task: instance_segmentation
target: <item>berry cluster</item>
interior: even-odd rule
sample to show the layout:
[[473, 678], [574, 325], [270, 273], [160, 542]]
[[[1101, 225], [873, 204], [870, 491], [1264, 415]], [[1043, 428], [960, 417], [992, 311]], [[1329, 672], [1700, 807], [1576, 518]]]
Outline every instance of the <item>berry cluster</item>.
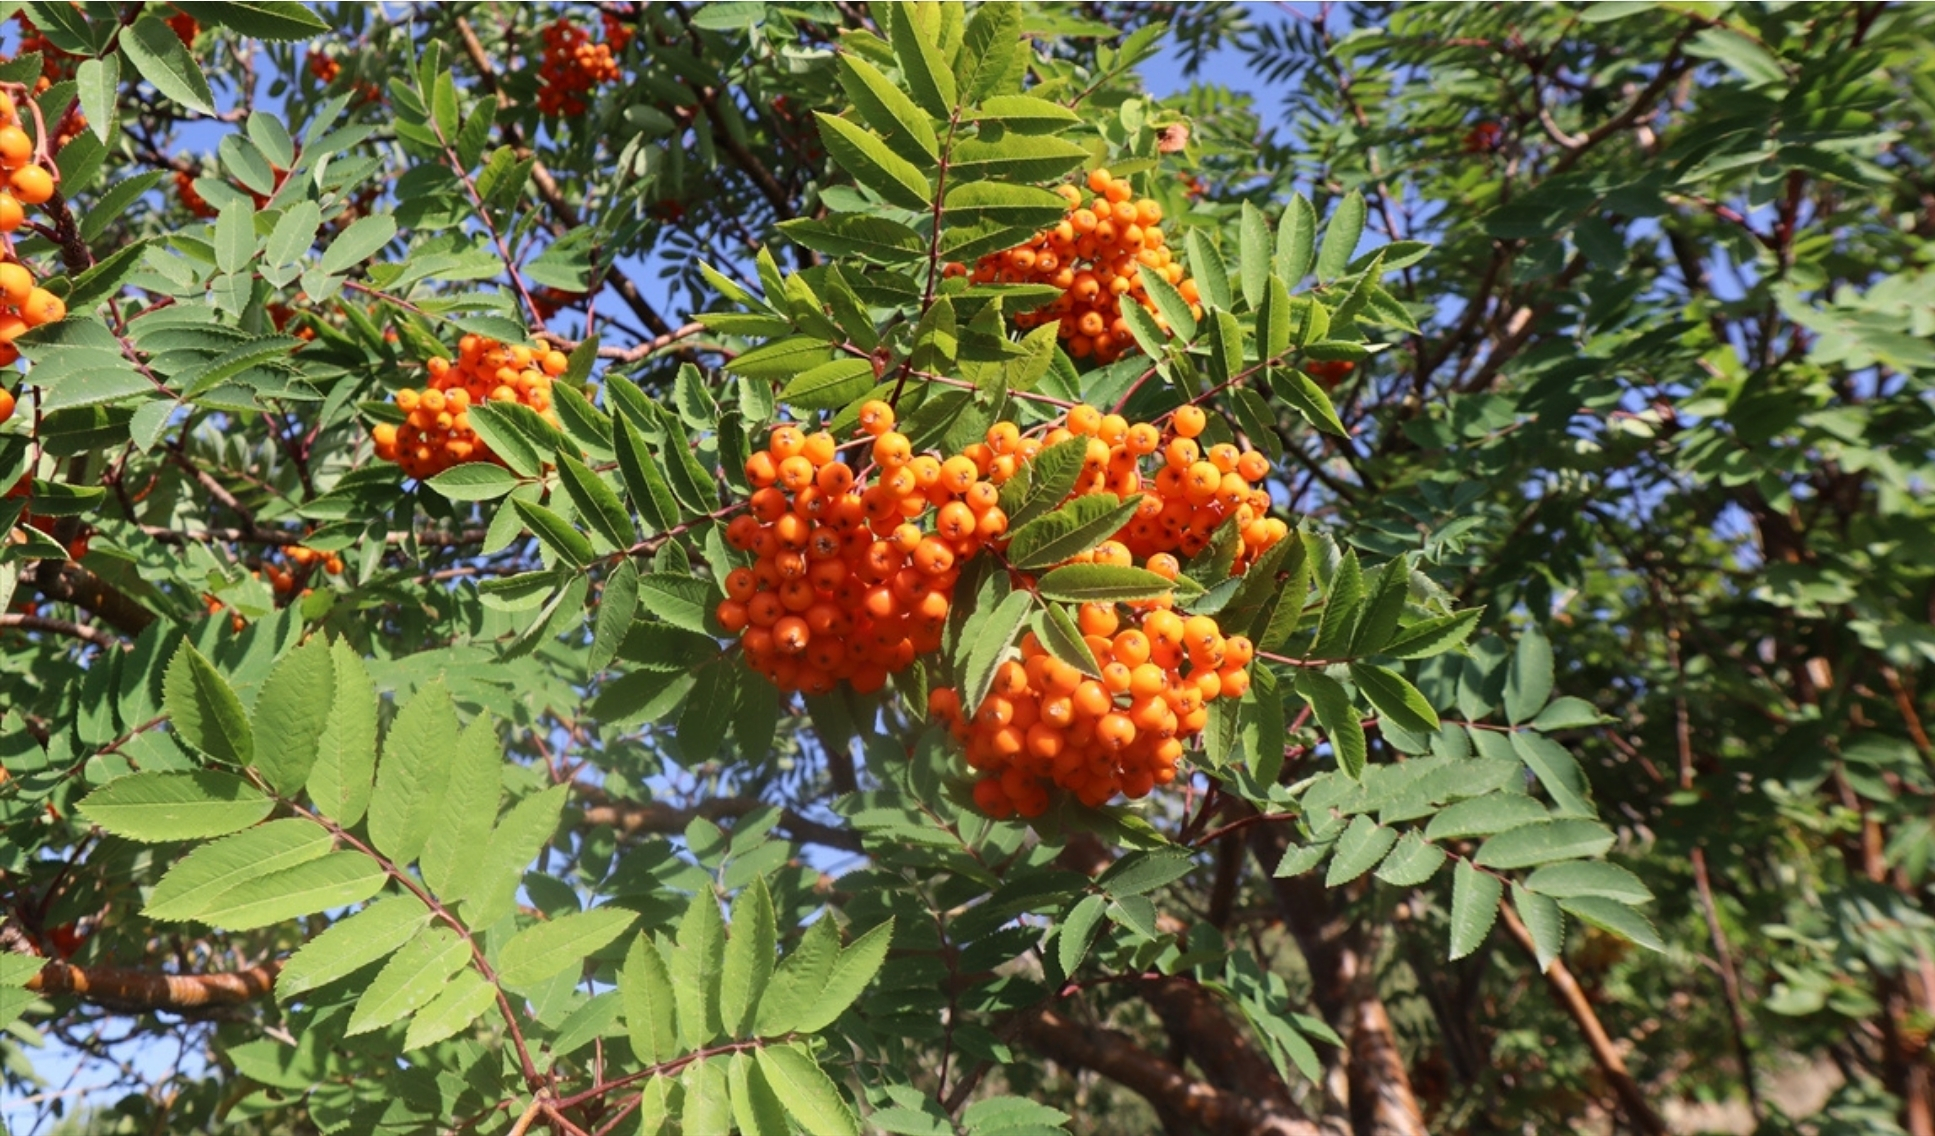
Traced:
[[1302, 369], [1325, 389], [1329, 390], [1334, 388], [1355, 370], [1355, 363], [1349, 360], [1307, 360], [1302, 365]]
[[[35, 529], [64, 546], [70, 560], [79, 561], [85, 558], [90, 550], [90, 528], [78, 522], [69, 522], [63, 531], [63, 518], [32, 513], [29, 509], [20, 515], [17, 524]], [[29, 474], [21, 477], [3, 496], [7, 499], [26, 499], [31, 497], [33, 477]], [[9, 396], [0, 397], [0, 409], [10, 412], [13, 399]], [[24, 542], [24, 536], [16, 533], [10, 537], [16, 543]], [[0, 413], [0, 423], [6, 419], [8, 413]]]
[[539, 73], [538, 107], [547, 116], [581, 116], [587, 108], [584, 96], [596, 86], [617, 81], [621, 73], [615, 55], [623, 50], [631, 34], [630, 29], [605, 16], [606, 42], [594, 43], [588, 32], [566, 19], [561, 19], [545, 27], [541, 33], [544, 47]]
[[[1119, 793], [1136, 799], [1173, 780], [1187, 740], [1207, 725], [1209, 703], [1219, 697], [1239, 698], [1247, 691], [1254, 648], [1245, 636], [1224, 637], [1213, 618], [1201, 615], [1184, 617], [1169, 609], [1173, 596], [1123, 608], [1129, 612], [1126, 624], [1117, 605], [1084, 604], [1078, 616], [1084, 639], [1098, 666], [1099, 679], [1048, 653], [1032, 633], [1022, 642], [1021, 658], [1000, 664], [988, 695], [968, 716], [955, 689], [939, 688], [930, 695], [929, 708], [965, 744], [967, 764], [982, 774], [973, 791], [977, 805], [991, 816], [1038, 816], [1047, 808], [1051, 787], [1069, 790], [1084, 804], [1095, 808]], [[1157, 571], [1175, 572], [1175, 560], [1160, 553], [1149, 562]], [[1129, 554], [1118, 544], [1110, 552], [1125, 563]]]
[[217, 215], [217, 211], [199, 192], [195, 187], [195, 175], [185, 170], [177, 170], [174, 174], [174, 181], [178, 197], [190, 214], [200, 219], [214, 219]]
[[[1149, 423], [1131, 424], [1117, 414], [1102, 414], [1090, 406], [1077, 406], [1042, 440], [1051, 446], [1075, 435], [1090, 438], [1084, 470], [1076, 485], [1075, 496], [1107, 491], [1125, 499], [1141, 494], [1137, 513], [1116, 537], [1134, 559], [1179, 552], [1190, 557], [1206, 548], [1217, 528], [1233, 518], [1239, 538], [1235, 561], [1237, 571], [1288, 533], [1287, 523], [1267, 516], [1271, 499], [1260, 485], [1270, 471], [1268, 459], [1256, 451], [1245, 451], [1230, 443], [1213, 444], [1205, 451], [1197, 441], [1207, 424], [1206, 414], [1197, 406], [1180, 407], [1170, 416], [1168, 433]], [[1156, 465], [1153, 475], [1143, 467], [1145, 457]]]
[[166, 19], [166, 23], [175, 33], [185, 47], [192, 47], [195, 39], [200, 35], [200, 26], [198, 20], [188, 11], [176, 4], [176, 13]]
[[1167, 326], [1143, 285], [1139, 269], [1146, 267], [1173, 285], [1200, 316], [1199, 291], [1165, 243], [1160, 204], [1148, 198], [1134, 200], [1130, 183], [1101, 168], [1090, 172], [1086, 183], [1095, 196], [1084, 206], [1079, 188], [1065, 184], [1056, 190], [1068, 204], [1067, 218], [1028, 243], [981, 257], [970, 274], [973, 282], [1045, 283], [1062, 290], [1062, 295], [1042, 309], [1016, 315], [1016, 325], [1026, 328], [1055, 322], [1071, 356], [1108, 363], [1137, 348], [1121, 309], [1124, 302], [1137, 303], [1154, 316], [1158, 326]]
[[551, 382], [568, 368], [566, 355], [544, 346], [507, 345], [479, 335], [465, 335], [460, 342], [458, 359], [431, 358], [427, 364], [428, 380], [423, 391], [407, 388], [395, 393], [396, 406], [406, 415], [403, 424], [379, 423], [371, 430], [377, 457], [396, 462], [409, 476], [423, 480], [464, 461], [499, 461], [470, 428], [468, 408], [486, 401], [522, 403], [556, 426], [559, 422], [551, 404]]
[[[20, 126], [13, 97], [0, 90], [0, 175], [5, 181], [5, 188], [0, 190], [0, 237], [8, 238], [26, 223], [25, 206], [38, 206], [52, 198], [56, 185], [29, 135]], [[15, 258], [10, 238], [0, 242], [0, 366], [9, 366], [19, 358], [13, 341], [26, 330], [65, 318], [66, 311], [63, 300], [37, 285], [31, 272]]]
[[[730, 545], [756, 555], [755, 565], [729, 572], [716, 617], [727, 632], [741, 637], [749, 664], [784, 690], [822, 695], [844, 680], [864, 694], [881, 688], [889, 675], [939, 647], [959, 564], [1007, 531], [990, 466], [963, 455], [946, 460], [913, 453], [908, 437], [894, 430], [893, 410], [876, 400], [861, 409], [861, 428], [872, 437], [872, 484], [865, 484], [839, 453], [833, 436], [782, 424], [747, 464], [751, 511], [733, 519], [725, 534]], [[986, 457], [1007, 457], [1010, 474], [1022, 441], [1012, 423], [990, 431]], [[931, 531], [911, 522], [933, 511]]]
[[[1120, 532], [1069, 562], [1144, 567], [1171, 580], [1181, 571], [1176, 552], [1192, 555], [1206, 548], [1219, 525], [1233, 524], [1238, 570], [1288, 534], [1288, 525], [1267, 515], [1267, 458], [1225, 443], [1202, 450], [1197, 440], [1208, 422], [1199, 407], [1185, 406], [1170, 416], [1168, 431], [1080, 404], [1037, 438], [1004, 421], [954, 456], [915, 455], [885, 402], [863, 406], [860, 428], [871, 437], [871, 463], [855, 471], [832, 436], [783, 423], [748, 461], [749, 511], [728, 524], [727, 542], [757, 559], [729, 573], [716, 615], [724, 631], [740, 637], [749, 664], [784, 690], [825, 694], [843, 680], [864, 694], [939, 645], [962, 563], [985, 548], [1005, 552], [1009, 530], [999, 488], [1047, 447], [1087, 439], [1084, 463], [1069, 496], [1101, 494], [1142, 500]], [[1046, 651], [1031, 634], [1022, 644], [1021, 657], [1001, 664], [987, 698], [970, 712], [951, 688], [935, 690], [929, 707], [966, 744], [968, 763], [983, 774], [975, 799], [990, 815], [1040, 815], [1052, 786], [1066, 788], [1092, 807], [1121, 792], [1137, 798], [1172, 780], [1185, 740], [1204, 728], [1209, 701], [1246, 692], [1253, 646], [1241, 637], [1224, 638], [1213, 618], [1175, 614], [1172, 593], [1133, 605], [1084, 605], [1079, 621], [1097, 669], [1091, 676]], [[1010, 567], [1020, 586], [1033, 586], [1024, 573]]]
[[56, 83], [72, 78], [80, 58], [61, 49], [42, 33], [23, 10], [14, 15], [21, 28], [19, 55], [39, 53], [42, 63], [42, 74], [35, 84], [33, 94], [44, 92]]
[[309, 72], [320, 84], [327, 86], [337, 78], [341, 71], [341, 62], [319, 51], [311, 50], [306, 57], [306, 67]]

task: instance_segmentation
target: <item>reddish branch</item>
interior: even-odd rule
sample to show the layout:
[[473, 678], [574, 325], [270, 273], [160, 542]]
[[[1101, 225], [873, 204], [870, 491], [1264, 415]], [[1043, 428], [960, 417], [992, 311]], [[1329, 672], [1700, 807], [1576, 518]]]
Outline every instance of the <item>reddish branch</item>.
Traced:
[[27, 981], [26, 988], [50, 996], [72, 995], [109, 1009], [126, 1012], [193, 1011], [235, 1005], [270, 993], [281, 964], [274, 961], [233, 972], [197, 974], [172, 974], [149, 970], [108, 966], [84, 967], [52, 961]]
[[1321, 1128], [1295, 1111], [1268, 1100], [1248, 1098], [1191, 1078], [1180, 1067], [1144, 1049], [1131, 1036], [1115, 1030], [1086, 1026], [1052, 1010], [1043, 1010], [1022, 1022], [1020, 1034], [1026, 1043], [1044, 1056], [1068, 1068], [1089, 1070], [1122, 1084], [1147, 1099], [1172, 1130], [1190, 1130], [1190, 1125], [1214, 1136], [1320, 1136]]

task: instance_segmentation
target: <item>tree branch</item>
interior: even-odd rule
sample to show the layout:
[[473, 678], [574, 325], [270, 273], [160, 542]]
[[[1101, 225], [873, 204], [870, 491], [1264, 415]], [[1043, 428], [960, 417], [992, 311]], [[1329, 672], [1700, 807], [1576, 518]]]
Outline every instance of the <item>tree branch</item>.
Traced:
[[[1610, 1038], [1587, 997], [1562, 960], [1555, 959], [1543, 974], [1556, 999], [1579, 1028], [1602, 1074], [1613, 1088], [1632, 1127], [1646, 1136], [1666, 1136], [1668, 1129], [1648, 1101]], [[1537, 960], [1537, 949], [1529, 931], [1509, 905], [1500, 905], [1500, 919], [1508, 931], [1530, 957]]]
[[26, 982], [26, 989], [50, 996], [70, 995], [113, 1010], [125, 1012], [177, 1011], [184, 1012], [234, 1005], [269, 994], [282, 964], [273, 961], [234, 972], [195, 974], [172, 974], [149, 970], [108, 966], [84, 967], [52, 961]]
[[1322, 1136], [1318, 1124], [1266, 1101], [1245, 1098], [1190, 1078], [1177, 1066], [1147, 1051], [1128, 1035], [1112, 1029], [1087, 1027], [1052, 1010], [1042, 1010], [1022, 1021], [1019, 1034], [1028, 1045], [1050, 1059], [1069, 1068], [1090, 1070], [1117, 1082], [1146, 1098], [1167, 1121], [1176, 1120], [1216, 1136]]
[[[603, 788], [583, 782], [573, 782], [573, 791], [586, 803], [582, 813], [587, 824], [610, 826], [626, 837], [682, 834], [693, 819], [702, 817], [707, 820], [736, 819], [754, 810], [773, 806], [756, 798], [742, 796], [715, 798], [693, 808], [679, 808], [660, 802], [637, 802], [612, 798]], [[854, 852], [864, 851], [861, 840], [855, 833], [799, 816], [790, 809], [782, 809], [779, 826], [796, 840]]]

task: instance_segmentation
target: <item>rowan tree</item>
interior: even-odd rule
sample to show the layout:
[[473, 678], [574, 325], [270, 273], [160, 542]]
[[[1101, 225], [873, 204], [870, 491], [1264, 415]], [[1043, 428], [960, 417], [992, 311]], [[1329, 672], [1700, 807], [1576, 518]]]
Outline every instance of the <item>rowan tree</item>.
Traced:
[[[1931, 17], [1901, 5], [1322, 6], [1277, 17], [1228, 4], [362, 4], [24, 4], [0, 79], [0, 610], [0, 1015], [10, 1122], [81, 1132], [1273, 1133], [1667, 1130], [1696, 1102], [1733, 1108], [1739, 1131], [1935, 1131], [1928, 715], [1935, 595], [1931, 550]], [[1165, 51], [1204, 81], [1234, 56], [1288, 95], [1287, 115], [1212, 80], [1158, 99], [1139, 71]], [[45, 1078], [50, 1051], [101, 1079], [84, 1094]], [[1813, 1100], [1780, 1090], [1791, 1067], [1831, 1081]]]

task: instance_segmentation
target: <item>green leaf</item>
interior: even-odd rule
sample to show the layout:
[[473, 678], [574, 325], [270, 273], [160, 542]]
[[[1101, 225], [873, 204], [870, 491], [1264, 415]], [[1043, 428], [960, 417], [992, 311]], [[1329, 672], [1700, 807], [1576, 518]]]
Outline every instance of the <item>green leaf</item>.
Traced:
[[717, 490], [712, 474], [698, 463], [685, 428], [672, 413], [654, 404], [659, 423], [666, 435], [666, 457], [668, 481], [677, 500], [695, 512], [704, 513], [718, 507]]
[[415, 1013], [406, 1032], [403, 1048], [407, 1051], [420, 1049], [450, 1037], [470, 1026], [495, 1003], [498, 989], [475, 971], [467, 969], [459, 972], [430, 1002]]
[[1511, 889], [1513, 904], [1533, 940], [1535, 953], [1541, 972], [1549, 970], [1551, 964], [1563, 952], [1564, 930], [1563, 915], [1558, 904], [1553, 900], [1514, 883]]
[[1595, 896], [1628, 905], [1650, 903], [1654, 897], [1648, 888], [1631, 872], [1612, 864], [1601, 861], [1584, 860], [1551, 864], [1537, 869], [1525, 882], [1527, 889], [1558, 899]]
[[491, 452], [506, 463], [514, 473], [523, 478], [536, 478], [541, 471], [540, 451], [513, 423], [502, 404], [483, 403], [471, 407], [467, 413], [470, 425]]
[[1341, 200], [1331, 216], [1316, 261], [1317, 276], [1320, 281], [1328, 282], [1341, 276], [1348, 267], [1364, 229], [1367, 212], [1366, 204], [1361, 191], [1352, 190]]
[[447, 692], [440, 681], [419, 688], [414, 697], [401, 708], [386, 735], [369, 810], [369, 833], [376, 848], [400, 866], [416, 859], [444, 805], [450, 773], [452, 755], [459, 741], [459, 726]]
[[331, 30], [329, 24], [310, 11], [306, 5], [292, 0], [243, 0], [243, 2], [214, 2], [197, 4], [195, 12], [204, 19], [234, 29], [249, 37], [280, 41], [299, 41]]
[[441, 924], [427, 929], [403, 945], [378, 973], [357, 1002], [347, 1025], [346, 1036], [354, 1036], [382, 1028], [424, 1007], [443, 992], [452, 977], [470, 963], [472, 956], [469, 943]]
[[155, 87], [162, 95], [186, 108], [210, 115], [216, 114], [212, 92], [199, 66], [176, 34], [163, 20], [145, 14], [123, 30], [119, 43], [124, 53], [140, 75]]
[[104, 143], [108, 143], [119, 126], [116, 104], [119, 92], [120, 70], [120, 57], [114, 53], [101, 58], [83, 59], [76, 68], [75, 77], [81, 110], [93, 132]]
[[1033, 520], [1013, 531], [1007, 553], [1010, 563], [1020, 570], [1033, 572], [1051, 568], [1095, 547], [1113, 536], [1133, 518], [1142, 498], [1140, 494], [1120, 501], [1111, 494], [1093, 494], [1079, 497], [1056, 510]]
[[276, 978], [277, 997], [285, 1001], [353, 973], [417, 938], [432, 914], [415, 896], [392, 894], [338, 921], [294, 951]]
[[491, 462], [472, 461], [453, 466], [437, 474], [426, 482], [429, 487], [450, 500], [463, 501], [480, 501], [496, 499], [509, 492], [518, 484], [518, 479], [504, 467]]
[[918, 211], [931, 208], [933, 186], [917, 167], [892, 151], [883, 141], [858, 125], [838, 117], [815, 111], [823, 144], [836, 163], [862, 185], [875, 191], [891, 204]]
[[1144, 894], [1183, 878], [1194, 866], [1194, 859], [1185, 849], [1172, 847], [1129, 852], [1096, 879], [1095, 886], [1109, 895], [1118, 898]]
[[717, 600], [713, 585], [695, 577], [662, 572], [641, 574], [638, 583], [640, 602], [646, 611], [665, 623], [701, 634], [711, 634], [707, 620]]
[[325, 828], [307, 819], [289, 818], [260, 825], [199, 847], [169, 870], [151, 893], [142, 913], [148, 918], [167, 921], [193, 920], [218, 902], [225, 892], [255, 878], [322, 857], [332, 849], [333, 839]]
[[788, 1136], [792, 1131], [785, 1109], [773, 1088], [755, 1062], [756, 1058], [746, 1051], [731, 1054], [728, 1067], [728, 1081], [733, 1112], [739, 1132], [744, 1136]]
[[1406, 605], [1409, 592], [1410, 566], [1407, 557], [1398, 557], [1384, 565], [1366, 584], [1367, 601], [1362, 608], [1351, 635], [1349, 652], [1353, 658], [1377, 654], [1395, 634]]
[[860, 1130], [857, 1120], [836, 1087], [804, 1049], [795, 1045], [763, 1047], [755, 1052], [758, 1067], [785, 1105], [787, 1111], [805, 1131], [821, 1136], [859, 1136]]
[[268, 815], [275, 803], [238, 776], [223, 772], [200, 770], [167, 772], [143, 772], [121, 777], [92, 792], [77, 805], [82, 815], [114, 835], [146, 843], [210, 838], [251, 826]]
[[892, 9], [890, 20], [885, 21], [896, 62], [914, 99], [934, 118], [947, 119], [954, 113], [957, 90], [953, 73], [941, 53], [933, 27], [927, 25], [927, 19], [911, 6]]
[[998, 665], [1019, 637], [1033, 605], [1033, 597], [1024, 590], [1009, 593], [991, 612], [976, 614], [963, 633], [962, 641], [965, 646], [965, 666], [962, 673], [961, 697], [964, 713], [972, 714], [978, 709], [992, 684]]
[[1383, 716], [1411, 733], [1434, 733], [1441, 723], [1437, 714], [1417, 688], [1396, 672], [1384, 667], [1354, 661], [1348, 666], [1353, 682]]
[[1573, 696], [1565, 696], [1554, 700], [1543, 709], [1532, 722], [1533, 729], [1541, 731], [1582, 728], [1598, 725], [1608, 720], [1591, 703]]
[[1576, 760], [1564, 747], [1544, 736], [1528, 731], [1520, 730], [1512, 733], [1511, 740], [1513, 749], [1546, 789], [1561, 812], [1574, 816], [1591, 817], [1594, 811], [1585, 796], [1587, 789], [1585, 777]]
[[333, 700], [316, 745], [316, 755], [307, 780], [308, 793], [322, 815], [346, 827], [355, 825], [364, 815], [371, 793], [376, 761], [377, 724], [375, 708], [376, 694], [361, 658], [340, 639], [330, 647], [334, 685]]
[[633, 505], [650, 530], [662, 533], [676, 526], [684, 516], [656, 460], [650, 453], [645, 438], [627, 417], [620, 413], [614, 420], [614, 450]]
[[794, 378], [780, 393], [781, 401], [803, 410], [838, 410], [864, 396], [876, 382], [872, 360], [857, 358], [840, 358], [815, 366]]
[[719, 979], [723, 966], [726, 931], [716, 898], [708, 884], [695, 894], [678, 926], [676, 950], [668, 961], [673, 979], [680, 1039], [686, 1049], [707, 1045], [723, 1031]]
[[1020, 42], [1022, 17], [1020, 5], [1009, 0], [999, 0], [978, 6], [966, 27], [957, 60], [959, 78], [967, 102], [974, 103], [1014, 85], [1019, 73], [1015, 68]]
[[477, 872], [468, 882], [467, 889], [459, 896], [467, 922], [473, 926], [489, 926], [510, 911], [524, 872], [556, 832], [570, 787], [558, 785], [519, 800], [499, 821], [482, 852]]
[[250, 765], [254, 752], [253, 732], [240, 700], [219, 671], [191, 644], [184, 641], [171, 660], [164, 681], [163, 710], [169, 717], [177, 737], [214, 761], [240, 766]]
[[557, 467], [561, 482], [579, 515], [616, 550], [628, 549], [636, 538], [629, 514], [615, 492], [585, 464], [561, 449], [557, 455]]
[[1477, 950], [1487, 936], [1496, 918], [1503, 891], [1502, 883], [1497, 877], [1481, 871], [1464, 860], [1459, 860], [1454, 869], [1449, 959], [1455, 960], [1468, 956]]
[[1100, 678], [1100, 667], [1075, 621], [1060, 604], [1044, 604], [1035, 618], [1034, 628], [1045, 649], [1056, 658], [1088, 676]]
[[313, 243], [321, 224], [320, 207], [313, 202], [304, 200], [290, 206], [276, 224], [265, 246], [265, 263], [271, 267], [295, 264], [305, 256]]
[[1043, 598], [1070, 603], [1099, 602], [1130, 602], [1152, 599], [1175, 592], [1187, 591], [1176, 582], [1142, 568], [1091, 564], [1076, 564], [1053, 569], [1041, 577], [1038, 583], [1038, 591]]
[[1270, 277], [1272, 251], [1268, 223], [1263, 213], [1252, 203], [1245, 201], [1242, 208], [1239, 232], [1239, 274], [1242, 293], [1246, 301], [1252, 309], [1260, 309], [1264, 302]]
[[1346, 551], [1329, 583], [1312, 650], [1314, 657], [1326, 660], [1337, 659], [1347, 654], [1350, 640], [1364, 596], [1363, 579], [1355, 549]]
[[729, 1038], [749, 1037], [763, 995], [773, 972], [776, 943], [775, 917], [770, 895], [763, 879], [755, 877], [751, 885], [742, 891], [733, 905], [730, 936], [726, 946], [722, 965], [720, 998], [722, 1023]]
[[1451, 804], [1433, 816], [1426, 829], [1426, 838], [1434, 841], [1476, 836], [1486, 836], [1550, 819], [1546, 806], [1524, 793], [1507, 791], [1477, 796]]
[[319, 743], [327, 725], [336, 692], [335, 667], [328, 642], [320, 635], [288, 654], [272, 670], [256, 700], [251, 733], [276, 742], [257, 755], [255, 762], [274, 792], [291, 797], [307, 782], [318, 755]]
[[1145, 265], [1138, 265], [1137, 270], [1149, 298], [1155, 303], [1157, 310], [1168, 323], [1170, 332], [1177, 338], [1185, 342], [1194, 340], [1198, 329], [1196, 320], [1187, 303], [1173, 285], [1158, 273]]
[[1594, 896], [1582, 896], [1558, 900], [1558, 904], [1562, 909], [1589, 924], [1627, 939], [1636, 944], [1655, 951], [1664, 952], [1666, 948], [1650, 921], [1641, 913], [1629, 906], [1606, 898]]
[[498, 955], [498, 975], [505, 984], [528, 987], [574, 965], [582, 966], [587, 957], [616, 939], [636, 922], [639, 913], [623, 908], [608, 905], [565, 915], [524, 928], [504, 944]]
[[1504, 704], [1508, 720], [1515, 724], [1524, 722], [1534, 717], [1547, 702], [1553, 687], [1554, 662], [1550, 643], [1536, 627], [1528, 629], [1518, 642], [1513, 660], [1508, 671], [1504, 695]]
[[948, 175], [953, 178], [1010, 182], [1040, 182], [1059, 178], [1082, 164], [1090, 155], [1086, 148], [1058, 136], [1005, 133], [998, 139], [968, 138], [955, 143]]
[[1212, 310], [1209, 314], [1208, 329], [1209, 368], [1211, 381], [1219, 387], [1225, 387], [1234, 381], [1243, 368], [1244, 345], [1241, 327], [1235, 317], [1225, 310]]
[[1391, 850], [1398, 840], [1398, 834], [1395, 830], [1378, 825], [1370, 815], [1360, 814], [1354, 818], [1336, 842], [1335, 851], [1325, 881], [1326, 887], [1336, 887], [1354, 880], [1377, 865]]
[[319, 262], [320, 271], [329, 275], [340, 274], [378, 252], [396, 237], [397, 224], [392, 214], [374, 214], [355, 221], [330, 243]]
[[681, 1077], [683, 1090], [683, 1110], [680, 1119], [680, 1132], [685, 1136], [729, 1136], [733, 1122], [726, 1060], [715, 1057], [696, 1061], [686, 1067]]
[[1339, 437], [1350, 437], [1349, 431], [1341, 421], [1327, 392], [1302, 371], [1294, 368], [1284, 368], [1271, 371], [1273, 389], [1315, 428]]
[[1003, 486], [1001, 506], [1009, 518], [1012, 533], [1062, 503], [1073, 490], [1083, 470], [1088, 447], [1087, 437], [1073, 437], [1045, 448]]
[[1274, 263], [1275, 275], [1292, 289], [1309, 272], [1315, 245], [1316, 214], [1310, 201], [1301, 193], [1292, 198], [1279, 223]]
[[1612, 831], [1598, 822], [1579, 819], [1566, 818], [1547, 820], [1517, 827], [1488, 838], [1473, 861], [1479, 865], [1505, 869], [1529, 867], [1557, 860], [1576, 859], [1601, 855], [1611, 847], [1615, 839]]
[[634, 563], [628, 556], [608, 575], [599, 598], [597, 621], [586, 667], [592, 672], [601, 672], [610, 666], [620, 645], [631, 628], [637, 607], [638, 593], [638, 573]]
[[381, 865], [361, 852], [340, 851], [256, 878], [225, 891], [196, 917], [201, 921], [228, 931], [248, 930], [359, 903], [378, 893], [388, 878]]
[[450, 768], [447, 786], [424, 843], [419, 864], [424, 880], [438, 896], [462, 895], [478, 868], [478, 850], [486, 845], [498, 813], [505, 765], [502, 745], [489, 715], [479, 715], [462, 732], [449, 759]]
[[1704, 28], [1684, 47], [1687, 55], [1720, 61], [1746, 80], [1747, 89], [1786, 82], [1788, 75], [1779, 58], [1750, 36], [1733, 28], [1718, 24]]
[[1108, 900], [1104, 895], [1089, 893], [1077, 900], [1060, 921], [1057, 942], [1057, 960], [1065, 977], [1073, 977], [1087, 954], [1097, 932], [1101, 927]]
[[999, 122], [1006, 130], [1024, 133], [1048, 133], [1061, 131], [1080, 122], [1079, 116], [1070, 109], [1050, 100], [1030, 95], [1002, 94], [983, 98], [970, 117], [976, 122]]
[[[1224, 259], [1210, 239], [1205, 228], [1192, 227], [1188, 230], [1187, 241], [1190, 268], [1199, 288], [1202, 301], [1206, 306], [1227, 314], [1233, 310], [1234, 305]], [[1242, 359], [1238, 358], [1234, 369], [1240, 369]]]
[[1377, 870], [1376, 878], [1390, 885], [1400, 887], [1413, 887], [1423, 884], [1432, 877], [1447, 858], [1447, 854], [1439, 847], [1424, 840], [1416, 831], [1405, 832]]
[[1468, 639], [1485, 609], [1481, 607], [1463, 610], [1451, 615], [1429, 618], [1402, 628], [1393, 640], [1380, 649], [1380, 654], [1391, 658], [1405, 660], [1431, 657], [1456, 648]]
[[573, 568], [582, 570], [590, 565], [597, 557], [596, 551], [590, 540], [553, 511], [515, 496], [511, 502], [519, 517], [553, 556]]
[[898, 153], [914, 162], [934, 162], [940, 157], [939, 143], [929, 119], [904, 92], [868, 61], [852, 52], [842, 52], [836, 58], [840, 82], [850, 101], [866, 125], [879, 132]]
[[883, 964], [893, 931], [893, 920], [889, 919], [868, 931], [839, 953], [822, 987], [811, 995], [810, 1005], [801, 1015], [795, 1027], [799, 1033], [817, 1033], [830, 1025], [859, 998]]
[[1297, 672], [1295, 686], [1298, 692], [1310, 705], [1314, 715], [1330, 740], [1340, 768], [1352, 779], [1361, 779], [1367, 755], [1367, 744], [1361, 723], [1345, 689], [1340, 683], [1315, 670], [1304, 669]]
[[640, 933], [635, 939], [619, 972], [617, 982], [634, 1056], [639, 1062], [649, 1065], [669, 1060], [680, 1053], [676, 1016], [676, 1002], [671, 978], [664, 961], [649, 934]]

